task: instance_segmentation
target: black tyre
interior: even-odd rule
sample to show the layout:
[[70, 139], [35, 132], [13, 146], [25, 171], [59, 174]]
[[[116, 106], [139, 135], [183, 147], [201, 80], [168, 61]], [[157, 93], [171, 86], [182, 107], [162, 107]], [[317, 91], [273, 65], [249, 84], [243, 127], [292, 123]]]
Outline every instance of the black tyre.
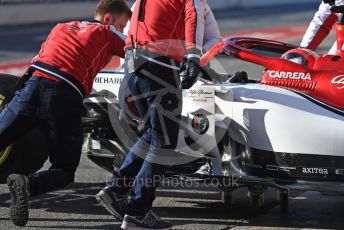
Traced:
[[[48, 156], [47, 152], [47, 146], [43, 135], [39, 129], [35, 129], [16, 141], [13, 145], [9, 146], [4, 150], [0, 152], [0, 183], [6, 183], [6, 179], [9, 174], [13, 173], [17, 173], [26, 175], [36, 171], [42, 167]], [[4, 74], [0, 74], [0, 112], [4, 109], [5, 105], [13, 98], [15, 90], [15, 85], [18, 79], [18, 77], [12, 75]]]

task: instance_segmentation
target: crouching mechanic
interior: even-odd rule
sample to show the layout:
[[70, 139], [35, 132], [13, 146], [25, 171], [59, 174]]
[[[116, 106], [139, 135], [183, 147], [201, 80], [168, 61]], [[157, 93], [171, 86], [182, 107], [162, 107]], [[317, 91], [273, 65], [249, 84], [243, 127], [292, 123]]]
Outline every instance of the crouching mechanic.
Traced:
[[113, 55], [124, 56], [125, 37], [121, 32], [131, 16], [131, 11], [123, 0], [100, 0], [97, 6], [94, 21], [74, 21], [59, 24], [54, 27], [41, 47], [39, 53], [29, 68], [29, 73], [21, 81], [27, 80], [22, 89], [18, 90], [14, 98], [6, 107], [0, 115], [0, 151], [33, 128], [38, 127], [45, 133], [50, 148], [49, 159], [52, 165], [49, 170], [31, 174], [27, 176], [15, 174], [9, 175], [7, 181], [11, 197], [10, 217], [15, 225], [23, 226], [27, 223], [29, 214], [28, 207], [29, 197], [59, 189], [74, 181], [74, 175], [80, 159], [83, 137], [81, 123], [83, 107], [83, 99], [90, 94], [95, 76], [108, 62]]
[[[185, 88], [191, 87], [195, 82], [200, 69], [199, 63], [204, 31], [204, 8], [203, 1], [197, 0], [151, 0], [147, 1], [141, 0], [135, 5], [126, 42], [126, 63], [128, 67], [127, 82], [140, 116], [147, 122], [145, 133], [130, 150], [120, 168], [115, 170], [111, 183], [97, 194], [96, 197], [104, 207], [110, 211], [116, 218], [122, 221], [121, 229], [170, 229], [172, 224], [159, 218], [151, 209], [155, 196], [155, 191], [168, 165], [174, 165], [175, 149], [177, 144], [181, 111], [181, 85]], [[188, 58], [183, 67], [184, 73], [182, 83], [179, 76], [180, 63], [183, 59], [184, 55]], [[128, 200], [128, 191], [131, 190], [131, 195]]]
[[[321, 1], [321, 3], [318, 10], [315, 14], [306, 31], [301, 42], [300, 46], [308, 49], [315, 50], [323, 40], [324, 40], [331, 30], [332, 27], [336, 21], [338, 17], [337, 13], [332, 12], [330, 4], [324, 2], [330, 2], [330, 0], [324, 0], [326, 1]], [[332, 54], [332, 55], [336, 54], [337, 48], [337, 44], [336, 41], [328, 52], [328, 54]], [[337, 5], [344, 5], [344, 0], [336, 0], [335, 3]]]

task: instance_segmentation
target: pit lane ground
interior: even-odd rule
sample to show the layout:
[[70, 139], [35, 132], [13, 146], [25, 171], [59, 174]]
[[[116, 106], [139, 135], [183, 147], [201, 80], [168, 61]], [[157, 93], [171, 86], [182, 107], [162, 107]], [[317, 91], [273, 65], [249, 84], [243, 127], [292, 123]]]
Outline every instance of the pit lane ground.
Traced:
[[[322, 194], [315, 192], [295, 192], [291, 193], [289, 216], [280, 216], [280, 208], [276, 200], [276, 193], [275, 189], [269, 189], [266, 194], [262, 213], [258, 215], [251, 212], [245, 187], [234, 192], [234, 202], [231, 210], [226, 209], [222, 204], [219, 190], [215, 187], [200, 187], [196, 184], [190, 188], [190, 183], [179, 183], [175, 180], [163, 183], [158, 189], [157, 198], [154, 203], [154, 208], [164, 219], [172, 221], [175, 229], [196, 230], [206, 230], [247, 229], [251, 230], [264, 229], [343, 229], [344, 223], [342, 216], [344, 208], [344, 196]], [[107, 213], [95, 200], [94, 195], [104, 186], [109, 174], [102, 170], [87, 159], [84, 153], [77, 173], [76, 183], [63, 190], [49, 193], [31, 200], [30, 220], [25, 228], [16, 228], [9, 220], [8, 214], [9, 198], [7, 187], [3, 185], [0, 186], [0, 229], [110, 229], [115, 230], [120, 228], [120, 223]]]

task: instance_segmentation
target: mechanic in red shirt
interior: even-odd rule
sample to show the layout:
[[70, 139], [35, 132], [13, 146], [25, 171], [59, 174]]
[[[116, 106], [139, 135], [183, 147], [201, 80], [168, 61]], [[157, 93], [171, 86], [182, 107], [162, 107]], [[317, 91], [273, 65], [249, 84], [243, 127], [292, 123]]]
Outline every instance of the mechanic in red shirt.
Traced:
[[[337, 13], [332, 12], [330, 4], [321, 1], [321, 3], [318, 10], [315, 14], [306, 31], [301, 42], [300, 46], [308, 49], [315, 50], [319, 45], [326, 37], [330, 32], [338, 17]], [[328, 52], [328, 54], [332, 54], [332, 55], [336, 54], [337, 48], [337, 44], [336, 41]], [[337, 6], [344, 5], [344, 0], [336, 0], [335, 3]], [[331, 2], [327, 0], [326, 2]]]
[[[182, 94], [181, 87], [190, 88], [195, 82], [200, 69], [199, 63], [204, 33], [204, 2], [200, 0], [139, 0], [135, 5], [126, 42], [126, 63], [128, 71], [124, 81], [131, 92], [137, 109], [146, 124], [146, 128], [143, 135], [130, 150], [120, 168], [115, 170], [111, 183], [96, 195], [97, 200], [118, 219], [123, 221], [121, 229], [170, 229], [172, 224], [159, 218], [151, 209], [152, 204], [155, 197], [155, 191], [166, 170], [167, 166], [176, 164], [177, 156], [175, 150], [178, 139]], [[127, 194], [131, 189], [131, 195], [128, 202]], [[180, 62], [185, 58], [182, 68], [180, 68]]]
[[120, 56], [124, 55], [125, 36], [121, 33], [131, 15], [130, 9], [123, 0], [100, 0], [97, 6], [94, 21], [75, 21], [59, 24], [54, 27], [43, 44], [39, 53], [35, 60], [29, 68], [33, 75], [27, 79], [23, 88], [17, 91], [15, 96], [0, 115], [0, 151], [33, 128], [39, 127], [44, 132], [50, 147], [49, 158], [52, 165], [49, 170], [43, 171], [26, 176], [15, 174], [9, 175], [7, 181], [11, 196], [10, 217], [15, 225], [22, 226], [28, 222], [28, 200], [30, 196], [35, 196], [64, 187], [74, 181], [74, 175], [80, 160], [83, 138], [81, 123], [83, 107], [83, 98], [90, 94], [95, 76], [108, 62], [113, 55]]

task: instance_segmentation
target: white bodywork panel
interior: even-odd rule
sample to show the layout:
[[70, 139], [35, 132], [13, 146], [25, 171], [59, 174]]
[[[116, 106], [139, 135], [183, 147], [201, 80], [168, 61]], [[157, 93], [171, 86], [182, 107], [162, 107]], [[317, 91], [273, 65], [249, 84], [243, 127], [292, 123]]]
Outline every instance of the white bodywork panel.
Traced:
[[333, 112], [289, 90], [275, 87], [266, 86], [259, 84], [232, 85], [222, 86], [221, 90], [227, 90], [228, 96], [226, 101], [216, 97], [216, 102], [219, 108], [223, 108], [223, 112], [232, 118], [230, 126], [231, 137], [240, 143], [262, 150], [277, 152], [328, 155], [344, 155], [344, 117]]
[[[201, 156], [206, 154], [212, 151], [216, 147], [215, 130], [215, 97], [214, 86], [208, 86], [196, 85], [188, 90], [184, 90], [183, 95], [183, 105], [182, 116], [187, 117], [186, 121], [181, 121], [181, 132], [179, 133], [178, 144], [177, 149], [182, 152], [196, 156]], [[191, 150], [185, 142], [185, 135], [190, 137], [194, 140], [196, 145], [200, 147], [197, 151]], [[199, 124], [205, 129], [204, 133], [200, 133], [195, 126], [193, 128], [193, 124], [197, 123], [199, 119], [204, 124]]]
[[[269, 151], [287, 153], [313, 154], [339, 156], [344, 155], [344, 116], [335, 113], [309, 100], [290, 90], [258, 84], [238, 84], [204, 85], [197, 84], [192, 89], [183, 91], [183, 116], [187, 117], [187, 122], [182, 125], [179, 138], [178, 149], [183, 152], [196, 156], [200, 156], [209, 152], [216, 146], [215, 133], [217, 127], [229, 130], [231, 138], [238, 142], [253, 148]], [[99, 73], [95, 81], [94, 90], [98, 91], [106, 90], [117, 95], [124, 73]], [[209, 123], [207, 130], [202, 134], [197, 133], [192, 126], [192, 120], [197, 113], [205, 115]], [[184, 135], [190, 136], [197, 143], [202, 146], [197, 152], [186, 146], [184, 139]]]

